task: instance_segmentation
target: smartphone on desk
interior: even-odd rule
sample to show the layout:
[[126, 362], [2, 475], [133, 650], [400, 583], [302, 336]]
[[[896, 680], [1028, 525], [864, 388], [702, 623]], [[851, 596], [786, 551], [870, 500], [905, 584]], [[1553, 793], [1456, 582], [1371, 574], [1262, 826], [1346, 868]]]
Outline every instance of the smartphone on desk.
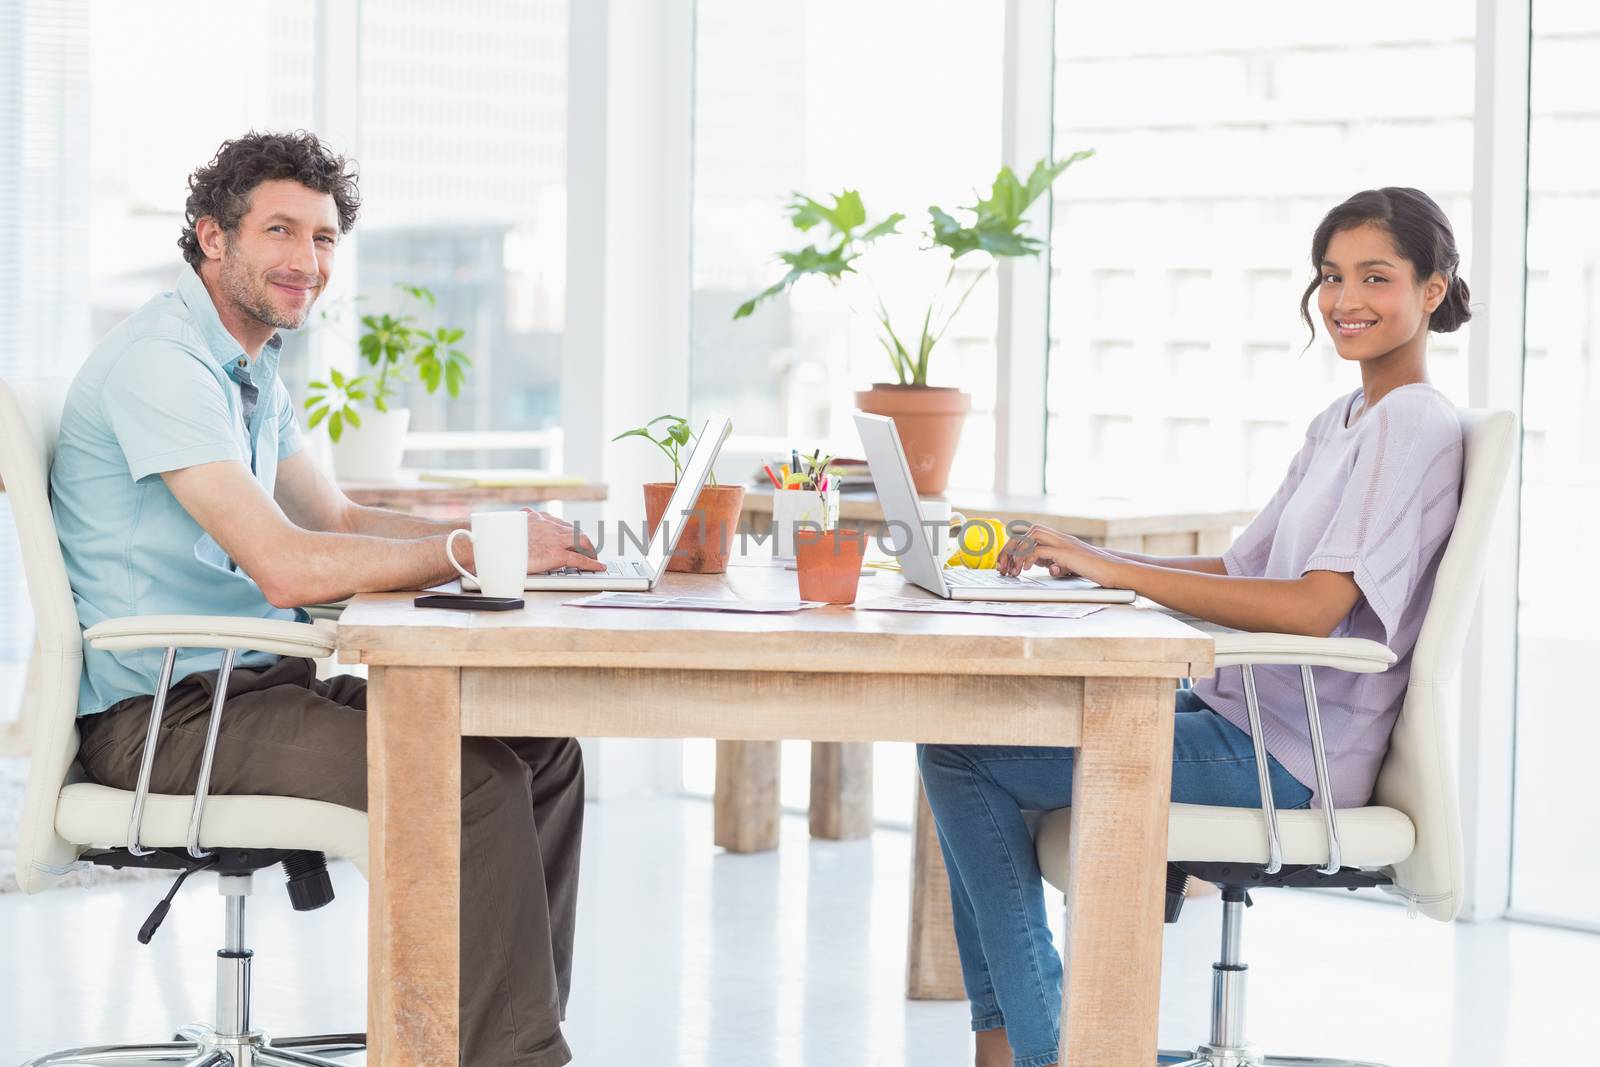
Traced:
[[426, 594], [415, 597], [414, 606], [421, 608], [435, 608], [455, 610], [503, 611], [523, 608], [526, 604], [522, 598], [512, 597], [497, 597], [462, 594]]

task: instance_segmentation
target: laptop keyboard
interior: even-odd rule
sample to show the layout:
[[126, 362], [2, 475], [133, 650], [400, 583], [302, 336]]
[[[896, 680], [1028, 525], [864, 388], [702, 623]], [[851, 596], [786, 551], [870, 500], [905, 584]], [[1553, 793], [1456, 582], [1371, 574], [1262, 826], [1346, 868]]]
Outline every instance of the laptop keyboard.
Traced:
[[951, 586], [972, 587], [1011, 587], [1026, 584], [1034, 584], [1021, 578], [1002, 575], [992, 570], [977, 570], [950, 568], [943, 571], [944, 580]]
[[607, 559], [603, 561], [606, 565], [606, 571], [586, 571], [573, 567], [563, 567], [544, 572], [544, 576], [559, 577], [568, 577], [577, 576], [596, 579], [601, 578], [637, 578], [645, 576], [642, 564], [636, 560]]

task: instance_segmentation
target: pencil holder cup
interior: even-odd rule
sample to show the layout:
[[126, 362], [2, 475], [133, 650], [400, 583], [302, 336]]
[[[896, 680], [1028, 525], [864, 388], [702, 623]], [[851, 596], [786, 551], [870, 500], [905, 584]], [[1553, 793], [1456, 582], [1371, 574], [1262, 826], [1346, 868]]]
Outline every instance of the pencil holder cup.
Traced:
[[773, 490], [773, 506], [774, 558], [796, 558], [796, 530], [812, 529], [832, 530], [837, 526], [839, 513], [839, 495], [837, 489], [830, 489], [825, 492], [792, 489], [788, 490]]
[[798, 586], [800, 598], [807, 601], [819, 601], [834, 604], [851, 604], [855, 601], [867, 539], [864, 530], [819, 530], [809, 527], [800, 529], [796, 537]]

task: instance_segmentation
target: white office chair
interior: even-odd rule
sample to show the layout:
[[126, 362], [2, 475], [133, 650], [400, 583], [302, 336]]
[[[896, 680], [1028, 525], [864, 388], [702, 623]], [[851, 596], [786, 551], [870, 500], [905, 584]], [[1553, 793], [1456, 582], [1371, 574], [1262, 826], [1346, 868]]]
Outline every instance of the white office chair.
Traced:
[[[183, 1064], [194, 1067], [340, 1067], [326, 1056], [363, 1050], [364, 1034], [344, 1034], [273, 1041], [251, 1024], [250, 1012], [251, 953], [244, 943], [244, 905], [256, 870], [282, 863], [296, 910], [319, 908], [333, 898], [324, 857], [349, 858], [366, 875], [367, 817], [362, 811], [322, 802], [275, 796], [207, 796], [207, 788], [227, 676], [236, 650], [257, 650], [293, 656], [322, 657], [332, 652], [332, 627], [271, 620], [167, 616], [114, 619], [82, 632], [55, 530], [47, 487], [67, 384], [64, 380], [0, 380], [0, 473], [14, 513], [37, 627], [35, 663], [25, 695], [24, 717], [31, 722], [32, 755], [17, 852], [17, 877], [23, 892], [38, 892], [78, 865], [150, 867], [182, 872], [138, 935], [144, 943], [155, 933], [181, 881], [196, 870], [216, 872], [226, 904], [226, 941], [217, 958], [217, 1018], [214, 1026], [184, 1026], [172, 1042], [132, 1046], [85, 1047], [31, 1059], [23, 1067], [75, 1064]], [[167, 649], [135, 792], [90, 783], [75, 761], [79, 743], [76, 716], [84, 640], [106, 649]], [[193, 796], [156, 795], [148, 792], [162, 706], [177, 648], [226, 649], [204, 757]]]
[[[1320, 795], [1330, 796], [1311, 666], [1367, 673], [1383, 672], [1396, 660], [1392, 652], [1377, 642], [1221, 631], [1216, 638], [1216, 667], [1241, 667], [1264, 800], [1260, 809], [1173, 804], [1169, 821], [1167, 922], [1175, 921], [1189, 876], [1217, 884], [1223, 895], [1222, 958], [1214, 965], [1211, 1038], [1192, 1052], [1161, 1053], [1162, 1061], [1188, 1067], [1239, 1067], [1277, 1064], [1304, 1067], [1382, 1067], [1360, 1061], [1263, 1056], [1244, 1039], [1246, 968], [1240, 955], [1242, 920], [1248, 889], [1281, 886], [1377, 887], [1405, 899], [1412, 908], [1440, 921], [1451, 921], [1459, 910], [1463, 886], [1455, 743], [1458, 708], [1454, 683], [1482, 580], [1493, 519], [1514, 451], [1517, 423], [1512, 413], [1460, 410], [1465, 449], [1461, 504], [1454, 530], [1439, 567], [1432, 598], [1414, 651], [1407, 691], [1375, 787], [1370, 807], [1276, 812], [1268, 789], [1252, 666], [1260, 664], [1300, 665]], [[1068, 881], [1070, 808], [1043, 815], [1036, 832], [1037, 859], [1048, 882], [1063, 892]]]

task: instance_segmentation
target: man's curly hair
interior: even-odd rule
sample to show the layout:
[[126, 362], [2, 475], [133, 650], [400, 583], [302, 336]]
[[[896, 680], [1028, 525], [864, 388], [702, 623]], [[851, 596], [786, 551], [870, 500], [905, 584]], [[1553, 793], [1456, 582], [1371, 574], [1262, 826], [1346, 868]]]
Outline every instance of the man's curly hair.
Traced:
[[189, 193], [185, 207], [185, 226], [177, 242], [187, 263], [196, 269], [204, 259], [195, 228], [199, 218], [212, 216], [226, 233], [234, 233], [250, 205], [251, 194], [261, 182], [290, 179], [314, 191], [333, 195], [338, 215], [341, 235], [352, 230], [360, 207], [355, 162], [333, 152], [313, 134], [303, 130], [286, 133], [259, 133], [253, 130], [243, 136], [223, 143], [212, 160], [188, 176]]

